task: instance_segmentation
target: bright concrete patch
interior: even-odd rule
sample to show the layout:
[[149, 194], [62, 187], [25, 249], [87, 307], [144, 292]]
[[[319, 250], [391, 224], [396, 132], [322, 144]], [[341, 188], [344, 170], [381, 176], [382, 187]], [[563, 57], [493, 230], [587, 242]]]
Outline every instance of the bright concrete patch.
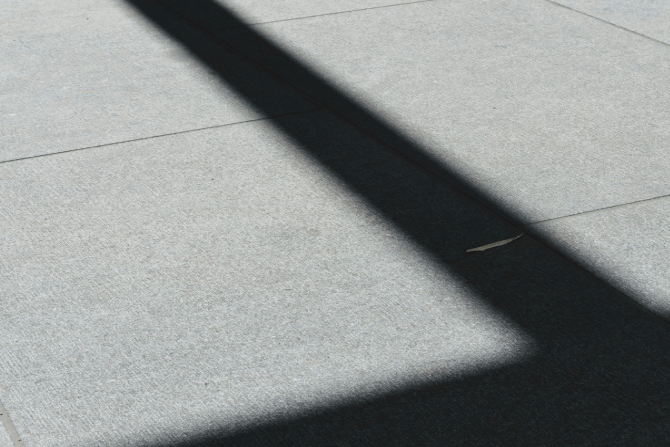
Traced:
[[566, 6], [647, 36], [666, 43], [670, 45], [670, 3], [666, 0], [552, 0], [557, 3]]
[[1, 423], [0, 426], [0, 447], [15, 447], [9, 435], [9, 434], [5, 428]]
[[665, 197], [653, 200], [550, 221], [534, 225], [531, 227], [553, 241], [574, 259], [648, 308], [665, 317], [670, 317], [670, 215], [670, 198]]
[[[234, 13], [247, 24], [253, 24], [276, 21], [289, 20], [320, 15], [358, 11], [368, 9], [419, 2], [421, 0], [212, 0], [212, 3], [224, 6]], [[167, 0], [166, 3], [176, 6], [193, 7], [197, 8], [199, 3], [209, 3], [210, 0]], [[222, 29], [231, 26], [239, 26], [237, 22], [223, 20], [215, 24]]]
[[[669, 47], [544, 1], [477, 1], [431, 2], [256, 26], [251, 29], [278, 43], [297, 59], [404, 135], [408, 135], [468, 184], [527, 223], [669, 194], [670, 159], [667, 155], [670, 142], [670, 55]], [[313, 78], [298, 75], [271, 52], [242, 44], [245, 30], [230, 30], [226, 39], [291, 80], [348, 114], [345, 103], [321, 91]], [[365, 126], [366, 120], [352, 113], [352, 119]]]
[[[463, 375], [516, 362], [533, 350], [533, 341], [510, 320], [494, 311], [453, 274], [442, 269], [364, 203], [265, 121], [153, 139], [0, 165], [0, 292], [4, 302], [0, 312], [0, 393], [28, 447], [140, 445], [152, 441], [168, 444], [214, 429], [229, 430], [274, 417], [364, 398], [408, 385]], [[377, 150], [372, 143], [324, 114], [289, 116], [285, 122], [323, 136], [322, 146], [350, 152]]]
[[[46, 2], [32, 0], [3, 2], [0, 55], [0, 161], [50, 153], [260, 118], [260, 114], [198, 63], [178, 44], [157, 30], [124, 2], [111, 0], [61, 0]], [[255, 81], [257, 94], [275, 98], [276, 104], [272, 112], [278, 114], [314, 108], [266, 76], [254, 72], [246, 65], [216, 46], [210, 45], [226, 70], [242, 72]]]
[[[667, 326], [631, 305], [593, 277], [527, 236], [482, 254], [464, 250], [517, 235], [515, 228], [324, 113], [313, 113], [0, 164], [0, 394], [28, 447], [189, 447], [209, 445], [470, 445], [667, 445], [670, 364]], [[590, 18], [533, 3], [435, 2], [296, 21], [298, 28], [265, 28], [346, 91], [495, 198], [529, 219], [664, 191], [666, 127], [665, 54]], [[225, 122], [297, 110], [306, 105], [220, 49], [206, 50], [220, 58], [212, 75], [122, 3], [12, 2], [0, 10], [14, 14], [0, 33], [15, 70], [0, 70], [3, 84], [3, 133], [4, 157], [137, 135], [150, 137], [157, 128], [175, 132], [215, 116]], [[608, 220], [546, 229], [587, 254], [643, 292], [646, 271], [662, 273], [664, 262], [654, 254], [668, 249], [662, 206]], [[54, 95], [52, 86], [71, 78], [76, 97]], [[618, 239], [602, 237], [608, 226], [631, 241], [622, 255]], [[642, 272], [621, 265], [620, 258], [652, 265]], [[655, 299], [667, 287], [659, 280], [650, 291]], [[123, 113], [96, 112], [108, 103]], [[228, 79], [245, 97], [218, 81]], [[654, 234], [640, 240], [636, 227]], [[194, 53], [203, 46], [187, 38]], [[32, 32], [25, 42], [13, 38]]]

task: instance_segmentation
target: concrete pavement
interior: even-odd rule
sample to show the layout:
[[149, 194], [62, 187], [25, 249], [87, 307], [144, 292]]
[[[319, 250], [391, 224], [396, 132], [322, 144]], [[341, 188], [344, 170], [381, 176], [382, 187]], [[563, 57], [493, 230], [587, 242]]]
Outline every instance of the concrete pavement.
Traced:
[[[50, 446], [453, 445], [664, 445], [669, 434], [670, 386], [668, 260], [670, 104], [670, 47], [658, 18], [668, 13], [660, 3], [646, 2], [643, 10], [624, 2], [522, 2], [370, 1], [362, 2], [119, 0], [58, 1], [49, 3], [10, 1], [3, 11], [0, 88], [0, 297], [0, 398], [21, 440], [0, 432], [0, 445]], [[514, 236], [523, 231], [530, 234], [505, 247], [468, 255], [466, 249]]]

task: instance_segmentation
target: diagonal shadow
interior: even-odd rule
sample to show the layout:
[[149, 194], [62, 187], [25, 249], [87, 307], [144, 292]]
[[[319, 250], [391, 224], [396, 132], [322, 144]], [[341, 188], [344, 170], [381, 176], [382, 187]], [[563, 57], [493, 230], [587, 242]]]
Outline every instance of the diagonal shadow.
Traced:
[[[235, 431], [204, 429], [187, 440], [169, 444], [180, 447], [233, 446], [471, 446], [666, 445], [670, 435], [670, 342], [665, 324], [632, 304], [600, 281], [529, 237], [503, 249], [469, 257], [462, 254], [465, 248], [517, 234], [514, 216], [470, 186], [466, 179], [442, 165], [392, 127], [328, 83], [295, 58], [245, 25], [234, 13], [212, 1], [161, 0], [162, 7], [149, 0], [126, 0], [149, 20], [190, 51], [192, 55], [269, 119], [303, 150], [367, 202], [369, 206], [476, 292], [486, 303], [514, 321], [537, 342], [539, 349], [535, 356], [515, 364], [460, 378], [413, 386], [360, 402], [324, 409]], [[260, 93], [254, 73], [240, 73], [235, 52], [254, 58], [256, 65], [281, 74], [285, 82], [307, 91], [327, 111], [274, 118], [277, 109], [274, 97]], [[364, 138], [341, 120], [329, 118], [333, 110], [369, 134]], [[184, 26], [185, 20], [196, 26]]]

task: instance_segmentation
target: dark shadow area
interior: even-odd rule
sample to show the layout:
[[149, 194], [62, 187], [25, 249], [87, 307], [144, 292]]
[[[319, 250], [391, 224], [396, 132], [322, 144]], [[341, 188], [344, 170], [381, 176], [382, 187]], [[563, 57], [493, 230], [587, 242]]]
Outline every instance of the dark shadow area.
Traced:
[[[372, 400], [321, 410], [295, 418], [271, 422], [236, 432], [209, 430], [169, 445], [181, 447], [231, 446], [579, 446], [666, 446], [670, 436], [670, 340], [665, 323], [653, 317], [574, 264], [527, 236], [501, 249], [466, 256], [465, 249], [519, 234], [512, 216], [468, 186], [466, 181], [433, 159], [398, 132], [248, 27], [235, 29], [235, 35], [216, 29], [217, 24], [244, 25], [233, 13], [211, 1], [165, 0], [164, 5], [176, 14], [148, 0], [126, 0], [155, 25], [171, 36], [258, 110], [305, 152], [364, 200], [376, 212], [476, 292], [483, 301], [514, 322], [537, 343], [538, 353], [522, 362], [458, 379], [448, 379], [392, 392]], [[259, 65], [279, 72], [288, 85], [295, 84], [376, 136], [365, 136], [326, 110], [276, 118], [278, 93], [258, 94], [256, 68], [238, 62], [249, 53]], [[484, 206], [446, 183], [454, 184], [476, 197]], [[185, 25], [184, 16], [197, 25], [200, 30]]]

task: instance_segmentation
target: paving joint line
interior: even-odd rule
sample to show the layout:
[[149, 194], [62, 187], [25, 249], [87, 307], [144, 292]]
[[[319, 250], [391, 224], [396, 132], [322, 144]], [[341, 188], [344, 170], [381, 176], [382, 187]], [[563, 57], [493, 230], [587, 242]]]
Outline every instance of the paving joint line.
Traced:
[[[224, 127], [314, 112], [324, 109], [331, 112], [367, 135], [373, 138], [423, 169], [434, 175], [431, 169], [427, 169], [423, 164], [396, 149], [375, 135], [356, 125], [317, 99], [303, 91], [262, 65], [263, 69], [301, 93], [305, 95], [319, 106], [308, 110], [249, 120], [175, 132], [73, 149], [51, 153], [0, 161], [1, 164], [75, 152], [127, 143]], [[626, 294], [585, 267], [557, 249], [543, 237], [532, 235], [539, 242], [566, 259], [600, 280], [603, 284], [653, 318], [670, 325], [669, 320], [651, 311]], [[422, 3], [436, 2], [440, 0], [421, 0], [417, 1], [352, 10], [274, 21], [254, 23], [242, 26], [229, 27], [225, 29], [256, 26], [333, 15]], [[670, 197], [670, 194], [572, 214], [530, 223], [520, 224], [521, 227], [527, 227], [543, 223], [601, 211], [645, 202]], [[669, 47], [670, 44], [567, 6], [555, 2], [551, 0], [544, 0], [554, 5], [580, 14]], [[0, 418], [15, 447], [25, 447], [5, 407], [0, 400]], [[508, 222], [510, 220], [493, 210], [467, 192], [438, 176], [442, 181], [455, 188]], [[177, 15], [193, 25], [191, 21], [171, 10], [173, 14]], [[196, 27], [212, 37], [212, 34], [196, 25]], [[227, 45], [214, 36], [215, 40], [227, 48]], [[511, 222], [515, 226], [520, 225]]]
[[[433, 169], [425, 164], [420, 160], [387, 142], [382, 138], [349, 118], [314, 95], [304, 90], [278, 73], [241, 51], [234, 45], [227, 42], [195, 21], [188, 18], [170, 7], [165, 5], [159, 0], [151, 0], [156, 4], [181, 19], [190, 26], [198, 30], [218, 44], [223, 49], [229, 51], [303, 96], [322, 110], [328, 111], [369, 138], [375, 141], [384, 147], [391, 150], [394, 154], [403, 158], [439, 180], [447, 186], [454, 188], [485, 208], [512, 226], [522, 228], [522, 224], [494, 209], [483, 201], [442, 176]], [[250, 26], [244, 25], [236, 28], [247, 28]], [[430, 2], [443, 0], [428, 0], [423, 2]]]
[[670, 197], [670, 194], [666, 194], [659, 196], [645, 199], [614, 205], [604, 207], [575, 213], [548, 219], [523, 224], [521, 225], [525, 227], [558, 220], [565, 219], [573, 217], [617, 208], [624, 207], [628, 206]]
[[7, 160], [0, 161], [0, 165], [8, 163], [17, 162], [38, 158], [46, 157], [93, 149], [152, 139], [195, 132], [212, 129], [227, 127], [236, 125], [275, 119], [283, 117], [315, 112], [321, 110], [320, 106], [315, 108], [306, 110], [278, 115], [269, 116], [255, 119], [211, 126], [168, 133], [132, 139], [79, 148], [71, 149], [55, 152], [47, 153]]
[[669, 43], [659, 40], [641, 33], [598, 17], [565, 5], [563, 5], [552, 0], [543, 0], [557, 7], [563, 8], [568, 10], [591, 18], [607, 24], [625, 31], [629, 32], [646, 39], [653, 41], [662, 45], [670, 47]]
[[[221, 47], [239, 56], [250, 64], [271, 76], [293, 90], [305, 96], [322, 110], [328, 111], [362, 133], [411, 163], [449, 187], [453, 188], [461, 193], [512, 226], [520, 229], [524, 229], [528, 236], [580, 269], [597, 280], [617, 296], [635, 307], [654, 320], [659, 322], [670, 334], [670, 318], [657, 314], [644, 306], [627, 294], [596, 274], [585, 266], [562, 251], [559, 245], [554, 243], [551, 239], [535, 231], [526, 224], [521, 223], [505, 215], [471, 193], [445, 178], [433, 169], [411, 155], [387, 142], [372, 131], [360, 126], [350, 119], [313, 95], [302, 89], [268, 67], [245, 54], [232, 45], [228, 43], [197, 23], [163, 4], [158, 0], [153, 1], [177, 17], [181, 18], [184, 22], [208, 36]], [[551, 0], [545, 0], [552, 3]]]
[[[221, 29], [232, 29], [256, 26], [293, 21], [312, 18], [351, 13], [392, 7], [396, 7], [421, 3], [438, 2], [443, 0], [420, 0], [410, 2], [393, 4], [373, 7], [334, 12], [330, 13], [318, 14], [278, 20], [262, 22], [251, 23], [243, 25], [224, 27]], [[644, 38], [669, 47], [669, 43], [662, 41], [633, 30], [598, 17], [551, 0], [544, 0], [551, 4], [594, 19], [620, 29], [637, 35]]]
[[10, 437], [12, 442], [15, 447], [24, 447], [23, 441], [21, 439], [6, 409], [0, 400], [0, 418], [4, 426]]
[[524, 233], [532, 238], [567, 261], [591, 276], [616, 296], [641, 312], [648, 317], [657, 322], [666, 330], [666, 333], [670, 335], [670, 316], [661, 313], [657, 313], [639, 302], [627, 293], [601, 276], [582, 260], [570, 254], [561, 246], [560, 242], [554, 242], [551, 237], [537, 231], [536, 229], [524, 226]]
[[241, 28], [286, 22], [299, 20], [320, 17], [343, 14], [379, 9], [422, 3], [435, 2], [442, 1], [440, 0], [416, 0], [416, 1], [371, 7], [350, 10], [319, 14], [298, 17], [271, 21], [251, 23], [240, 25], [224, 27], [221, 29], [232, 29]]

